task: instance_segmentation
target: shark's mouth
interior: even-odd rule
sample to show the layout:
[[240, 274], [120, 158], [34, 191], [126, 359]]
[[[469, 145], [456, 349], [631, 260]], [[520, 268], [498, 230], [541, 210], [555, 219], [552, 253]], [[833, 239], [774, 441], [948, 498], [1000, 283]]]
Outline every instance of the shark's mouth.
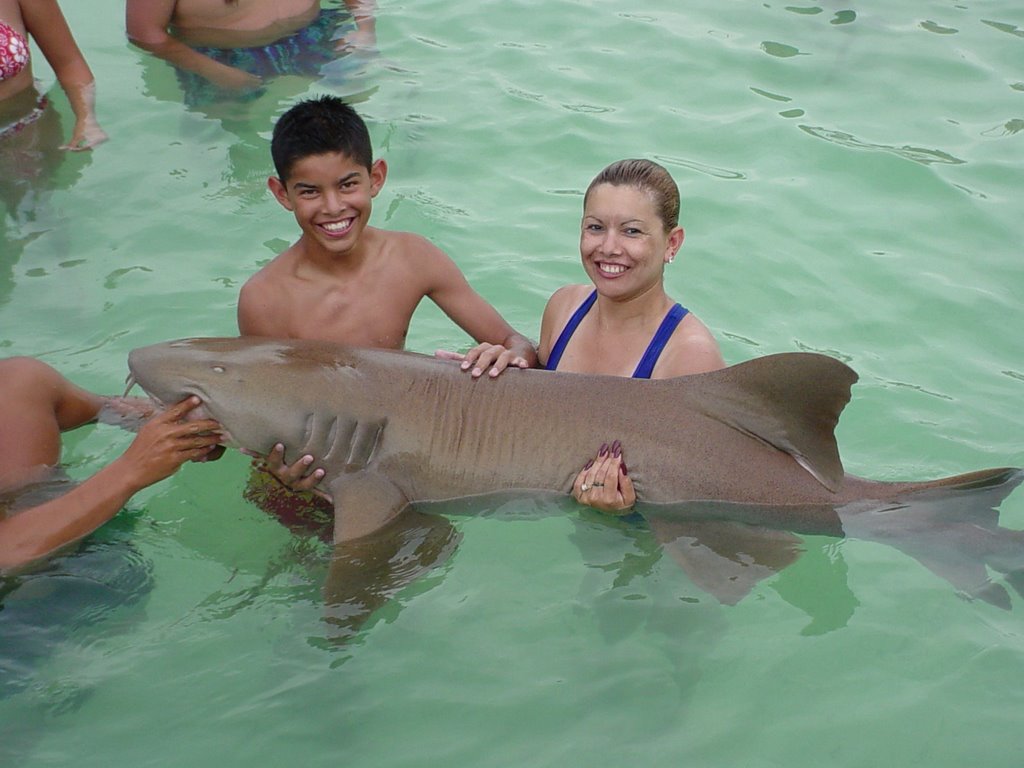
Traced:
[[[184, 395], [182, 399], [193, 396], [200, 398], [201, 403], [186, 414], [183, 421], [187, 422], [211, 419], [217, 421], [208, 408], [206, 399], [197, 393]], [[142, 387], [133, 373], [129, 373], [126, 379], [126, 386], [123, 397], [127, 397], [135, 386], [140, 386], [144, 393], [155, 406], [158, 411], [165, 411], [169, 405]], [[229, 432], [221, 425], [221, 433], [223, 437], [224, 443], [214, 448], [202, 461], [211, 461], [221, 457], [228, 446], [238, 447], [237, 442]]]

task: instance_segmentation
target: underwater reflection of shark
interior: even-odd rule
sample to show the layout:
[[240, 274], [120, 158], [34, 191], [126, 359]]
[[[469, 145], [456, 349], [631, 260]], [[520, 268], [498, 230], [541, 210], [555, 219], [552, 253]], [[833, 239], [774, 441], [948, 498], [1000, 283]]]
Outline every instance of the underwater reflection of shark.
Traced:
[[759, 580], [790, 563], [798, 553], [798, 534], [850, 535], [888, 543], [912, 555], [963, 592], [1008, 607], [1005, 588], [988, 580], [987, 566], [1003, 573], [1018, 592], [1024, 587], [1024, 533], [999, 527], [996, 505], [1023, 480], [1020, 470], [999, 468], [925, 482], [882, 483], [844, 473], [833, 432], [857, 375], [838, 360], [806, 352], [772, 355], [710, 373], [670, 380], [651, 381], [514, 369], [495, 380], [475, 381], [450, 363], [411, 353], [348, 348], [320, 342], [230, 338], [180, 340], [134, 350], [128, 359], [132, 378], [160, 403], [171, 403], [193, 394], [204, 400], [200, 411], [219, 421], [237, 446], [263, 456], [279, 441], [289, 457], [311, 452], [326, 471], [321, 490], [334, 500], [334, 541], [340, 553], [356, 548], [363, 566], [372, 558], [373, 533], [401, 523], [418, 503], [512, 491], [568, 494], [577, 471], [600, 443], [618, 438], [627, 450], [641, 514], [694, 581], [724, 602], [737, 602]]
[[1008, 469], [956, 487], [926, 490], [886, 504], [868, 500], [833, 506], [808, 507], [798, 510], [810, 524], [797, 526], [790, 517], [781, 529], [771, 521], [779, 511], [762, 505], [738, 505], [721, 502], [698, 502], [648, 508], [644, 514], [664, 547], [696, 584], [729, 605], [743, 598], [757, 582], [792, 563], [802, 552], [801, 540], [792, 532], [850, 537], [887, 544], [911, 556], [935, 574], [947, 580], [964, 596], [977, 598], [1009, 610], [1011, 597], [1000, 583], [990, 580], [989, 569], [1004, 574], [1007, 582], [1024, 596], [1024, 532], [999, 526], [998, 504], [1022, 481], [1021, 471]]

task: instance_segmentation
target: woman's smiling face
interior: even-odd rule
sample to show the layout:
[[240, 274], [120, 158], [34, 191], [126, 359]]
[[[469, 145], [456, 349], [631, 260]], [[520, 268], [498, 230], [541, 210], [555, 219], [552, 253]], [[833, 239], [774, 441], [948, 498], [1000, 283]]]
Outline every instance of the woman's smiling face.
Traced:
[[667, 231], [651, 194], [635, 186], [600, 184], [591, 189], [586, 199], [581, 227], [580, 250], [583, 266], [601, 294], [626, 297], [638, 294], [661, 282], [664, 264], [673, 258], [683, 239], [683, 231], [679, 226]]

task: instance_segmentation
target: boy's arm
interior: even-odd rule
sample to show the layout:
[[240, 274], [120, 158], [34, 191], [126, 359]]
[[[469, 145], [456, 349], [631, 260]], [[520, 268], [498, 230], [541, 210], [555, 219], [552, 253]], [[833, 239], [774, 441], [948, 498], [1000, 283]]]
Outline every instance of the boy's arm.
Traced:
[[477, 377], [487, 368], [493, 378], [509, 366], [528, 368], [537, 366], [536, 346], [527, 338], [513, 329], [498, 312], [471, 287], [463, 274], [448, 256], [438, 250], [430, 256], [432, 289], [427, 294], [455, 323], [480, 344], [466, 354], [462, 364], [464, 370], [472, 369], [472, 374]]

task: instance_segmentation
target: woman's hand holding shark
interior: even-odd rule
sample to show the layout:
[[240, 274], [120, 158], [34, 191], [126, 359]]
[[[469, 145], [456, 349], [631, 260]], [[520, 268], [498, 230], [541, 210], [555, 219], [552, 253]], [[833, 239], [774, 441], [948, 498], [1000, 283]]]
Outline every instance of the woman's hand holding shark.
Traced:
[[627, 514], [636, 503], [636, 494], [622, 455], [622, 447], [618, 440], [611, 445], [603, 445], [596, 458], [587, 464], [577, 476], [573, 484], [572, 495], [580, 503], [604, 512], [615, 514]]

